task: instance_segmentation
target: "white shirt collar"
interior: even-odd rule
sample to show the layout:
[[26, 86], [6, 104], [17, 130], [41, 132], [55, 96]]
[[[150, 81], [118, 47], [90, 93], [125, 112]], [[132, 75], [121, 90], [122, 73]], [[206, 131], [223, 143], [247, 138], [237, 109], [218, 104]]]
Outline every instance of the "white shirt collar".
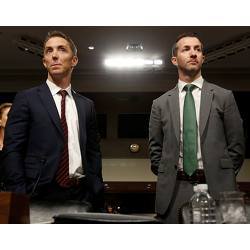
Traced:
[[[52, 96], [56, 95], [62, 88], [58, 87], [55, 83], [52, 82], [47, 79], [47, 81], [46, 82], [51, 92]], [[63, 90], [66, 90], [69, 96], [72, 97], [72, 95], [71, 84], [65, 89]]]
[[[203, 84], [204, 80], [202, 76], [201, 76], [194, 81], [190, 83], [191, 84], [195, 85], [196, 86], [200, 89], [201, 89]], [[178, 84], [179, 92], [182, 92], [184, 87], [186, 87], [184, 86], [188, 84], [188, 83], [185, 82], [180, 80], [179, 78]]]

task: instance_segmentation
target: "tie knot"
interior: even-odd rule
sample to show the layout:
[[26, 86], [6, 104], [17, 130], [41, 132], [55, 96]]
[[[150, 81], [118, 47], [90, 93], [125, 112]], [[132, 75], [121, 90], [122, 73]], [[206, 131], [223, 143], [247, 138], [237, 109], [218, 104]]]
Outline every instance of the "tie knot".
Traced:
[[65, 90], [61, 90], [58, 92], [64, 99], [67, 94], [67, 91]]
[[191, 92], [197, 87], [195, 85], [191, 84], [187, 84], [186, 86], [185, 84], [184, 90], [187, 92]]

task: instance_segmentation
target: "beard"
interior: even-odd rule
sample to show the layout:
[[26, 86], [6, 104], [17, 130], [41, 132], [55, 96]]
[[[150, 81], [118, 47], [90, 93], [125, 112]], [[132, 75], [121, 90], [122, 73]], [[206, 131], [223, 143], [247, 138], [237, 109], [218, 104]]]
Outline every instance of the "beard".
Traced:
[[189, 67], [191, 68], [179, 66], [178, 69], [179, 70], [183, 72], [183, 74], [188, 76], [192, 78], [193, 78], [200, 73], [201, 69], [201, 66], [203, 65], [200, 65], [196, 67]]

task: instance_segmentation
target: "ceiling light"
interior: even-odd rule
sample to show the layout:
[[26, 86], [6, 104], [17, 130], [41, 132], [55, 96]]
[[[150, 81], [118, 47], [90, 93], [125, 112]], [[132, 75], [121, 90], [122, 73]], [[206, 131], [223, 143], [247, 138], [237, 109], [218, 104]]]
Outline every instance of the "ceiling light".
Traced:
[[116, 56], [118, 57], [114, 57], [108, 58], [104, 61], [104, 65], [109, 68], [114, 68], [119, 69], [124, 68], [131, 69], [135, 68], [136, 69], [140, 68], [157, 67], [161, 66], [163, 64], [162, 60], [158, 59], [153, 60], [151, 59], [146, 59], [138, 57], [122, 57]]
[[144, 64], [147, 65], [153, 65], [154, 63], [154, 61], [152, 60], [146, 59], [145, 61], [144, 59]]
[[154, 65], [162, 65], [163, 63], [163, 61], [159, 59], [155, 59], [157, 60], [154, 60]]
[[105, 66], [115, 68], [134, 68], [143, 67], [143, 61], [142, 59], [134, 58], [126, 58], [119, 57], [115, 58], [110, 58], [105, 60], [104, 62]]
[[94, 50], [96, 48], [93, 46], [88, 46], [88, 50]]

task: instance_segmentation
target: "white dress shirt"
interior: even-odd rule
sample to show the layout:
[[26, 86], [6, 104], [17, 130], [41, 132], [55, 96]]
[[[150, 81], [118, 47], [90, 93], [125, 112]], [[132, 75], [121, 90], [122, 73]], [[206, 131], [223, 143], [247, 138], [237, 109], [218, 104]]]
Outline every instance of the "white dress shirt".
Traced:
[[[71, 87], [71, 83], [68, 88], [64, 89], [67, 91], [65, 106], [65, 112], [68, 129], [68, 141], [69, 163], [69, 174], [70, 176], [75, 175], [77, 169], [77, 173], [83, 166], [82, 165], [82, 161], [80, 148], [79, 137], [79, 123], [77, 110], [76, 105], [74, 99], [72, 95]], [[61, 117], [61, 101], [62, 97], [58, 92], [62, 89], [55, 84], [47, 79], [47, 81], [46, 82], [54, 99], [59, 116]]]
[[[204, 80], [203, 79], [201, 75], [200, 77], [193, 82], [190, 83], [198, 87], [192, 91], [192, 92], [195, 104], [196, 114], [197, 123], [198, 127], [198, 148], [197, 153], [198, 165], [198, 169], [203, 169], [203, 163], [201, 153], [200, 139], [199, 126], [200, 109], [201, 91]], [[184, 82], [180, 80], [178, 82], [179, 95], [180, 113], [180, 151], [178, 169], [183, 170], [183, 115], [184, 101], [186, 93], [184, 89], [185, 85], [189, 84]]]

